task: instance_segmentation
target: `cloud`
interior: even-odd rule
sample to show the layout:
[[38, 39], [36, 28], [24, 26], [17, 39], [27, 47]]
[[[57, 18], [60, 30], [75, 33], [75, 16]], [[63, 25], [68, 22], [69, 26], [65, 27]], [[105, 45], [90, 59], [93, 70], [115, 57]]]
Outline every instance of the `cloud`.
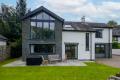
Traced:
[[120, 11], [120, 2], [114, 2], [110, 0], [102, 0], [101, 4], [94, 4], [92, 1], [88, 0], [37, 0], [36, 4], [36, 8], [37, 7], [41, 5], [43, 5], [54, 12], [60, 15], [60, 16], [64, 16], [63, 19], [64, 17], [67, 21], [69, 18], [67, 17], [73, 18], [70, 20], [72, 20], [76, 21], [81, 19], [82, 16], [86, 16], [86, 20], [89, 21], [105, 22], [111, 20], [117, 20], [119, 19]]

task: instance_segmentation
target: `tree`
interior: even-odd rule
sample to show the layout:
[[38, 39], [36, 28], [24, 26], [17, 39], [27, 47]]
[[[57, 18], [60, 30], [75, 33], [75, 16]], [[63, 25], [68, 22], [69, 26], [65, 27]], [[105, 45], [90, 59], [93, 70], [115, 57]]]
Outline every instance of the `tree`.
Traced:
[[15, 21], [15, 14], [16, 16], [15, 10], [12, 6], [8, 6], [4, 4], [2, 4], [1, 7], [2, 11], [2, 15], [4, 19], [4, 20], [9, 21], [11, 21], [12, 20], [13, 22], [13, 18]]
[[117, 22], [112, 20], [107, 23], [109, 27], [113, 27], [117, 26]]
[[18, 21], [20, 22], [20, 20], [26, 13], [27, 8], [26, 7], [26, 0], [18, 0], [16, 8], [16, 12]]
[[1, 6], [3, 18], [0, 22], [1, 24], [0, 29], [0, 33], [9, 39], [10, 42], [13, 42], [17, 39], [21, 38], [21, 30], [20, 23], [17, 23], [16, 20], [16, 9], [13, 8], [13, 7], [5, 5], [6, 4], [2, 4]]
[[8, 39], [10, 32], [10, 28], [9, 24], [5, 21], [4, 22], [1, 18], [0, 21], [0, 34], [1, 34], [7, 37]]
[[8, 42], [10, 47], [11, 47], [11, 53], [12, 57], [16, 57], [20, 56], [22, 52], [21, 53], [22, 45], [21, 47], [22, 43], [22, 32], [21, 23], [21, 19], [26, 13], [26, 0], [18, 0], [17, 4], [16, 9], [13, 7], [3, 4], [1, 5], [2, 15], [2, 19], [0, 19], [0, 34], [1, 34], [6, 37], [8, 38]]

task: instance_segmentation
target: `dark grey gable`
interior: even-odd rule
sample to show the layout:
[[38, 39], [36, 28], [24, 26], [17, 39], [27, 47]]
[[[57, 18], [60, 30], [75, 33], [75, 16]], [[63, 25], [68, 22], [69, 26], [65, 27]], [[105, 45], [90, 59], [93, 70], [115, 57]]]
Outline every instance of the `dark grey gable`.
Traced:
[[33, 11], [26, 14], [22, 19], [23, 20], [33, 16], [41, 12], [45, 12], [54, 18], [55, 18], [63, 22], [64, 22], [64, 19], [60, 17], [54, 13], [42, 6]]

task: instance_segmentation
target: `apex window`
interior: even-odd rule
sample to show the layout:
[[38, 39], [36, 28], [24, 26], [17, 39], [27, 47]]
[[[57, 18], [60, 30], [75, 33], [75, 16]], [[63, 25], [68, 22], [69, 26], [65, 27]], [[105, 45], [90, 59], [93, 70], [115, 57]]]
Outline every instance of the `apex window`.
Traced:
[[31, 18], [31, 39], [35, 39], [50, 40], [54, 40], [55, 36], [55, 19], [50, 16], [47, 14], [43, 12], [39, 14], [38, 15]]

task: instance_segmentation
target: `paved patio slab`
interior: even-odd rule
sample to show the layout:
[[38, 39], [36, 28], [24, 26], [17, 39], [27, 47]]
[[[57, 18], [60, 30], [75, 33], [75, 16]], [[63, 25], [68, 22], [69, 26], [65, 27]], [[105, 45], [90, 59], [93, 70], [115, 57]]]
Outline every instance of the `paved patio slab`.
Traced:
[[[67, 61], [54, 63], [53, 64], [41, 65], [42, 66], [87, 66], [83, 61], [73, 60], [69, 60]], [[3, 65], [3, 67], [22, 67], [26, 66], [26, 63], [21, 60], [16, 60], [16, 61]]]
[[76, 60], [67, 60], [69, 61], [60, 62], [53, 64], [49, 64], [46, 66], [87, 66], [84, 62]]

